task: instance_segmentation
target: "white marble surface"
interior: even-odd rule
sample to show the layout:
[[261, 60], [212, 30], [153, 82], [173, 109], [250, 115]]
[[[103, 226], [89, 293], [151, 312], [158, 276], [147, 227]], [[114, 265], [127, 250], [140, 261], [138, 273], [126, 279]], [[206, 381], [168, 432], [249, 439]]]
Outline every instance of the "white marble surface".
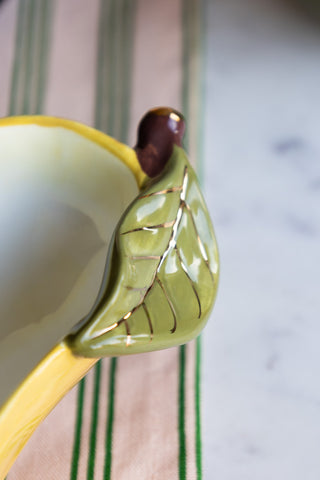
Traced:
[[215, 310], [203, 336], [203, 408], [204, 480], [318, 480], [320, 476], [320, 142], [320, 23], [298, 10], [291, 1], [259, 0], [217, 0], [209, 2], [207, 46], [208, 58], [206, 82], [207, 89], [206, 138], [206, 194], [215, 225], [221, 256], [221, 281]]

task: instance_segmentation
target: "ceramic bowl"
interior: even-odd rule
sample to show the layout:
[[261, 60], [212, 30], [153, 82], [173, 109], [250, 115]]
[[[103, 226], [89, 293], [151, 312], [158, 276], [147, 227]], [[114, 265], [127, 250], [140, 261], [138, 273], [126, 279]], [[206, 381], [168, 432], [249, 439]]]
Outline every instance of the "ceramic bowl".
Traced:
[[[1, 228], [0, 251], [1, 265], [0, 312], [0, 478], [4, 478], [17, 455], [36, 427], [68, 390], [78, 382], [100, 357], [145, 352], [184, 343], [197, 335], [204, 326], [215, 299], [218, 275], [218, 257], [213, 231], [195, 175], [181, 146], [181, 115], [170, 109], [157, 109], [146, 115], [140, 126], [137, 147], [133, 149], [98, 131], [73, 121], [49, 117], [14, 117], [0, 120], [0, 214]], [[189, 303], [184, 301], [186, 290], [190, 298]]]

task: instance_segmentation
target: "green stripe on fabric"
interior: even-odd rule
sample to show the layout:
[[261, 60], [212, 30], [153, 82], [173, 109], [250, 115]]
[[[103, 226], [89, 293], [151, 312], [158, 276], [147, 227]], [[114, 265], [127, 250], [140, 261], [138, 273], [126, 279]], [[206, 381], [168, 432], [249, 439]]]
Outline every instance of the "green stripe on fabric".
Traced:
[[179, 480], [186, 480], [186, 445], [185, 422], [185, 382], [186, 360], [186, 346], [182, 345], [179, 350], [179, 410], [178, 414], [179, 438]]
[[[182, 8], [183, 34], [183, 45], [182, 66], [184, 71], [182, 86], [182, 105], [183, 113], [187, 119], [187, 128], [184, 143], [185, 148], [196, 156], [192, 159], [196, 162], [197, 176], [202, 179], [203, 171], [201, 160], [202, 156], [201, 137], [202, 120], [200, 117], [203, 110], [203, 91], [202, 86], [203, 70], [202, 59], [203, 61], [202, 49], [204, 32], [203, 28], [202, 13], [202, 0], [183, 0]], [[195, 146], [191, 152], [191, 143]], [[193, 126], [193, 128], [188, 128], [188, 124]]]
[[[179, 400], [178, 416], [179, 438], [179, 480], [186, 480], [187, 469], [186, 454], [187, 456], [186, 445], [185, 418], [185, 383], [186, 361], [186, 346], [182, 345], [179, 349]], [[182, 0], [182, 16], [181, 20], [182, 34], [182, 75], [181, 96], [182, 112], [185, 116], [188, 123], [189, 101], [189, 36], [190, 34], [188, 8], [189, 0]], [[189, 137], [188, 127], [187, 127], [183, 142], [185, 150], [188, 151]]]
[[206, 49], [206, 34], [207, 30], [206, 11], [206, 0], [200, 0], [198, 6], [200, 11], [198, 17], [199, 45], [200, 67], [199, 94], [199, 113], [196, 132], [197, 138], [197, 147], [196, 149], [198, 157], [198, 165], [197, 174], [200, 182], [203, 186], [204, 178], [204, 120], [206, 100], [205, 75], [207, 54]]
[[[96, 65], [95, 123], [95, 127], [106, 132], [121, 141], [126, 141], [128, 133], [129, 103], [130, 95], [129, 91], [133, 33], [129, 26], [132, 19], [133, 2], [128, 0], [101, 0], [100, 5], [98, 37], [98, 45]], [[112, 455], [112, 444], [114, 417], [114, 409], [117, 363], [117, 358], [112, 358], [110, 365], [110, 375], [108, 389], [108, 407], [106, 429], [104, 479], [111, 479]], [[99, 371], [95, 370], [95, 380], [93, 404], [91, 416], [90, 445], [87, 469], [87, 480], [94, 478], [95, 460], [97, 433], [97, 424], [99, 412], [99, 402], [101, 374], [99, 365]]]
[[16, 30], [15, 49], [13, 66], [11, 84], [10, 99], [9, 106], [9, 110], [8, 114], [13, 115], [17, 113], [18, 95], [19, 80], [21, 76], [22, 62], [25, 42], [24, 42], [26, 22], [26, 10], [29, 3], [25, 0], [20, 0], [18, 10], [18, 16]]
[[55, 2], [47, 0], [28, 0], [21, 0], [18, 9], [18, 16], [16, 32], [15, 52], [12, 73], [11, 87], [9, 109], [8, 115], [41, 113], [43, 101], [45, 93], [45, 89], [50, 40], [50, 12]]
[[[196, 150], [198, 158], [198, 164], [197, 173], [199, 178], [200, 184], [203, 184], [204, 178], [204, 118], [205, 96], [206, 92], [204, 83], [206, 66], [205, 62], [206, 56], [205, 46], [206, 24], [206, 15], [205, 0], [203, 0], [198, 3], [198, 7], [200, 10], [198, 23], [199, 41], [200, 68], [199, 95], [199, 112], [198, 121], [196, 127], [197, 143]], [[202, 342], [200, 334], [196, 341], [196, 354], [195, 377], [195, 393], [196, 427], [196, 458], [197, 480], [202, 480], [202, 439], [201, 416], [201, 378]]]
[[113, 427], [114, 419], [114, 408], [115, 390], [115, 386], [117, 363], [117, 358], [112, 358], [110, 364], [110, 371], [108, 391], [109, 402], [108, 403], [108, 410], [106, 428], [106, 437], [105, 452], [104, 475], [104, 480], [110, 480], [111, 476], [112, 452]]
[[108, 127], [113, 135], [119, 140], [121, 141], [120, 120], [122, 112], [123, 74], [123, 65], [124, 47], [125, 43], [124, 38], [123, 25], [124, 15], [123, 0], [117, 0], [113, 3], [114, 7], [114, 23], [112, 33], [113, 35], [110, 44], [112, 49], [111, 56], [111, 69], [110, 73], [112, 81], [110, 84], [109, 103], [112, 97], [110, 108], [109, 124]]
[[[109, 71], [106, 67], [104, 70], [108, 75], [107, 94], [108, 102], [108, 113], [105, 126], [107, 132], [113, 135], [122, 142], [126, 142], [128, 138], [129, 117], [130, 93], [130, 80], [131, 64], [133, 44], [133, 31], [135, 4], [134, 0], [113, 0], [110, 10], [108, 21], [110, 27], [109, 31], [110, 35], [104, 40], [107, 44], [107, 50], [109, 54]], [[104, 480], [111, 480], [112, 463], [113, 443], [114, 410], [115, 400], [116, 374], [118, 361], [117, 358], [112, 358], [110, 366], [108, 410], [107, 415], [105, 452], [104, 471]]]
[[[189, 57], [190, 35], [190, 27], [189, 8], [190, 0], [182, 0], [182, 17], [181, 21], [182, 31], [182, 69], [183, 73], [182, 78], [181, 94], [182, 106], [182, 113], [186, 118], [188, 123], [190, 120], [188, 116], [190, 108], [189, 107]], [[183, 145], [186, 151], [188, 151], [189, 145], [189, 130], [187, 126], [183, 141]]]
[[96, 449], [97, 433], [98, 424], [99, 406], [100, 385], [101, 381], [101, 360], [99, 360], [94, 368], [94, 382], [93, 397], [91, 419], [90, 436], [88, 461], [87, 468], [87, 480], [91, 480], [94, 478], [95, 460]]
[[26, 40], [25, 39], [26, 45], [25, 57], [26, 67], [26, 76], [24, 93], [22, 107], [22, 114], [26, 114], [30, 113], [31, 94], [32, 80], [32, 75], [36, 66], [32, 65], [35, 59], [34, 51], [35, 47], [35, 17], [37, 13], [35, 9], [35, 4], [34, 0], [30, 0], [30, 6], [27, 17], [28, 18], [27, 27], [28, 34]]
[[196, 421], [196, 462], [197, 476], [197, 480], [202, 480], [202, 448], [201, 425], [201, 363], [201, 335], [196, 340], [196, 354], [195, 377], [195, 399]]
[[[95, 123], [95, 127], [123, 141], [127, 140], [129, 114], [128, 110], [130, 94], [129, 90], [132, 40], [132, 28], [129, 28], [134, 6], [132, 1], [101, 0], [100, 5], [98, 37], [98, 47], [96, 65]], [[110, 365], [110, 374], [108, 390], [108, 407], [106, 429], [104, 479], [110, 479], [112, 462], [112, 444], [114, 417], [114, 406], [117, 363], [117, 358], [112, 358]], [[93, 404], [91, 416], [90, 445], [87, 472], [87, 479], [94, 478], [94, 474], [97, 431], [97, 423], [99, 411], [99, 399], [101, 375], [99, 366], [99, 372], [95, 371], [95, 384], [93, 396]], [[77, 476], [73, 476], [71, 480], [76, 480]], [[79, 457], [77, 457], [76, 464], [78, 465]]]
[[111, 0], [110, 13], [108, 18], [109, 34], [107, 41], [108, 67], [106, 70], [108, 82], [107, 85], [107, 93], [108, 105], [107, 114], [105, 117], [105, 130], [109, 132], [112, 136], [116, 134], [115, 121], [115, 111], [117, 103], [115, 100], [116, 90], [117, 68], [117, 59], [118, 53], [116, 50], [117, 45], [115, 40], [117, 31], [117, 2], [119, 6], [120, 1]]
[[[196, 145], [196, 159], [197, 174], [201, 183], [203, 178], [203, 126], [204, 104], [204, 87], [203, 83], [204, 75], [204, 46], [205, 24], [204, 9], [202, 1], [190, 0], [183, 0], [182, 5], [182, 27], [183, 49], [182, 57], [183, 79], [181, 90], [182, 100], [182, 109], [187, 121], [190, 126], [187, 130], [184, 142], [187, 150], [190, 148], [190, 141], [195, 139]], [[201, 432], [201, 392], [200, 388], [201, 376], [201, 339], [199, 336], [196, 341], [195, 376], [195, 448], [197, 480], [202, 480], [202, 455]], [[180, 413], [179, 417], [180, 435], [180, 462], [183, 452], [185, 439], [182, 438], [182, 422], [181, 418], [183, 415], [181, 411], [184, 407], [180, 397]], [[180, 382], [181, 384], [185, 369], [185, 360], [182, 354], [180, 356]], [[199, 72], [192, 71], [191, 58], [199, 62]], [[196, 113], [191, 111], [191, 104], [192, 100], [196, 100]], [[181, 465], [180, 467], [180, 479], [184, 478], [184, 472], [181, 472]], [[182, 391], [182, 384], [180, 388]]]
[[[103, 22], [106, 21], [108, 28], [108, 35], [103, 38], [106, 55], [106, 58], [100, 58], [100, 60], [105, 66], [103, 70], [105, 83], [105, 97], [106, 101], [104, 119], [102, 127], [105, 132], [116, 137], [117, 133], [115, 126], [115, 111], [117, 107], [117, 99], [115, 99], [115, 83], [117, 78], [116, 61], [117, 54], [116, 49], [117, 44], [115, 41], [115, 37], [118, 27], [118, 23], [116, 6], [117, 2], [114, 0], [109, 1], [109, 10], [108, 15], [101, 18], [102, 22], [100, 26], [102, 31], [104, 29]], [[113, 442], [114, 410], [117, 363], [117, 358], [111, 358], [109, 370], [108, 399], [108, 406], [106, 423], [104, 453], [104, 480], [109, 480], [111, 477]]]
[[32, 16], [30, 40], [30, 51], [28, 45], [27, 70], [27, 83], [25, 87], [24, 98], [24, 106], [22, 114], [37, 114], [41, 113], [44, 97], [48, 67], [49, 48], [49, 44], [51, 29], [51, 15], [54, 2], [47, 0], [32, 0], [31, 8]]
[[[94, 126], [101, 130], [105, 130], [104, 125], [105, 124], [103, 116], [105, 112], [106, 102], [105, 88], [106, 74], [105, 68], [106, 64], [106, 58], [105, 39], [108, 34], [109, 30], [105, 28], [104, 20], [110, 16], [110, 10], [109, 6], [110, 2], [101, 0], [99, 14], [98, 42], [97, 46], [96, 73], [95, 104], [94, 109]], [[92, 404], [88, 459], [87, 466], [87, 479], [90, 480], [94, 479], [95, 462], [95, 458], [97, 443], [97, 433], [99, 409], [99, 400], [101, 380], [101, 361], [100, 359], [94, 368], [94, 379], [93, 400]], [[84, 408], [83, 403], [78, 403], [77, 410], [75, 434], [73, 446], [73, 451], [72, 466], [70, 480], [77, 480], [80, 455], [81, 429], [83, 417], [82, 412]], [[78, 386], [78, 392], [82, 387], [81, 381]]]
[[[106, 110], [107, 103], [106, 92], [105, 94], [107, 80], [106, 69], [107, 52], [106, 47], [106, 38], [108, 38], [110, 30], [105, 25], [105, 19], [111, 17], [110, 5], [110, 1], [104, 0], [100, 0], [99, 15], [98, 36], [97, 47], [96, 70], [96, 83], [95, 94], [94, 117], [94, 127], [106, 132], [104, 115]], [[93, 400], [91, 415], [91, 422], [89, 444], [89, 449], [87, 467], [87, 479], [92, 480], [94, 477], [97, 434], [99, 407], [99, 399], [101, 379], [101, 360], [94, 366], [94, 373], [95, 377], [94, 381]], [[77, 480], [78, 476], [78, 469], [80, 457], [80, 449], [79, 455], [73, 456], [74, 466], [71, 472], [70, 480]], [[76, 434], [74, 439], [73, 452], [76, 450], [76, 443], [81, 441], [77, 436], [77, 430], [79, 429], [81, 435], [82, 416], [78, 416], [80, 407], [78, 402], [76, 423], [81, 417], [81, 424], [75, 430]], [[81, 381], [78, 386], [79, 391], [81, 388]], [[81, 409], [85, 408], [82, 404]], [[71, 475], [74, 470], [74, 476]]]
[[[200, 57], [200, 72], [199, 99], [200, 103], [199, 112], [199, 120], [197, 124], [197, 149], [196, 149], [199, 161], [198, 162], [198, 175], [200, 183], [203, 185], [204, 177], [204, 121], [205, 99], [206, 91], [204, 82], [206, 65], [205, 61], [206, 57], [205, 42], [205, 38], [207, 30], [205, 0], [203, 0], [199, 3], [200, 13], [199, 23], [200, 22], [199, 34], [200, 47], [199, 51]], [[202, 444], [201, 409], [201, 386], [202, 344], [201, 335], [197, 338], [196, 349], [195, 382], [195, 398], [196, 420], [196, 456], [197, 480], [202, 480]]]
[[[10, 95], [8, 113], [9, 116], [25, 113], [31, 113], [29, 110], [29, 100], [26, 95], [31, 94], [28, 84], [32, 88], [32, 83], [31, 79], [32, 69], [28, 62], [33, 59], [35, 46], [33, 41], [32, 43], [33, 29], [30, 25], [34, 27], [34, 19], [35, 13], [34, 4], [34, 0], [20, 0], [18, 7], [18, 14], [17, 18], [15, 42], [14, 57], [12, 69]], [[49, 35], [47, 32], [47, 41], [43, 50], [43, 54], [48, 56], [49, 46]], [[35, 73], [41, 66], [41, 58], [36, 58], [37, 62], [32, 66]], [[41, 18], [46, 23], [48, 23], [48, 14], [46, 12]], [[42, 90], [42, 95], [44, 98], [44, 83], [43, 81]], [[34, 89], [35, 96], [38, 96], [38, 89]], [[45, 72], [46, 65], [42, 67]], [[10, 477], [7, 475], [6, 480]], [[42, 41], [41, 37], [38, 41]]]
[[71, 467], [70, 480], [76, 480], [78, 476], [78, 471], [80, 454], [81, 442], [82, 423], [83, 417], [84, 398], [85, 390], [85, 382], [86, 380], [85, 377], [79, 383], [78, 391], [77, 404], [76, 423], [75, 428], [73, 449], [72, 456]]
[[40, 34], [41, 40], [40, 44], [39, 61], [40, 61], [38, 77], [38, 86], [37, 84], [38, 93], [33, 114], [39, 114], [43, 110], [43, 106], [45, 95], [45, 89], [47, 82], [49, 50], [52, 23], [51, 20], [53, 12], [54, 2], [51, 0], [42, 0], [42, 14], [40, 18]]
[[125, 36], [122, 37], [125, 39], [124, 48], [124, 61], [123, 61], [125, 68], [123, 74], [122, 110], [122, 113], [120, 126], [121, 134], [121, 138], [124, 143], [128, 141], [129, 124], [130, 116], [129, 108], [131, 96], [131, 76], [133, 61], [134, 35], [134, 18], [135, 20], [136, 2], [133, 0], [129, 1], [125, 0], [125, 8], [126, 14], [124, 17], [124, 27]]
[[[108, 83], [107, 72], [106, 70], [107, 62], [103, 60], [108, 57], [108, 49], [110, 42], [107, 40], [110, 33], [110, 29], [113, 23], [110, 2], [103, 0], [101, 0], [100, 5], [99, 16], [98, 39], [98, 45], [96, 63], [96, 78], [95, 101], [95, 119], [94, 126], [100, 130], [106, 131], [105, 118], [102, 116], [106, 109], [102, 107], [105, 106], [107, 101], [107, 96], [106, 91]], [[105, 22], [106, 17], [108, 21], [106, 26]]]

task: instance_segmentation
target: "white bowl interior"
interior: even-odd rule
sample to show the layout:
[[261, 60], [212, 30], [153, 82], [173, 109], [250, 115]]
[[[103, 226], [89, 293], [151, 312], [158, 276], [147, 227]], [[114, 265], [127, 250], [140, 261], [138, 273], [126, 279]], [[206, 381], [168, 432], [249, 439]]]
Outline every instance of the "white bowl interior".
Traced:
[[0, 127], [0, 347], [0, 406], [31, 370], [52, 347], [57, 344], [90, 309], [98, 293], [103, 274], [109, 241], [120, 216], [138, 191], [135, 179], [129, 168], [110, 152], [79, 134], [66, 128], [34, 125], [19, 125]]

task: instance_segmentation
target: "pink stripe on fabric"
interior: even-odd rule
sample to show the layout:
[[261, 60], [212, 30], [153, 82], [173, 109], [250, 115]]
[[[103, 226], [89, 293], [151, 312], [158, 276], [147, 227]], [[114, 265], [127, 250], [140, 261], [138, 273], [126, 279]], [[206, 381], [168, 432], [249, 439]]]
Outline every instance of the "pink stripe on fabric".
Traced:
[[181, 110], [181, 96], [182, 74], [181, 64], [182, 52], [182, 35], [180, 26], [181, 22], [181, 3], [177, 0], [163, 0], [159, 2], [147, 0], [138, 0], [136, 12], [135, 41], [133, 64], [132, 96], [129, 134], [130, 144], [135, 144], [137, 124], [144, 113], [149, 109], [156, 106], [167, 105]]
[[48, 90], [46, 98], [44, 113], [57, 116], [67, 117], [93, 125], [95, 81], [98, 19], [99, 9], [99, 0], [56, 0], [55, 4], [51, 58], [48, 79]]
[[177, 347], [169, 350], [120, 358], [118, 362], [118, 373], [116, 387], [116, 397], [113, 442], [112, 479], [120, 480], [137, 479], [155, 479], [160, 480], [178, 478], [178, 386], [177, 377], [179, 356]]
[[18, 0], [5, 1], [1, 6], [0, 15], [0, 30], [1, 34], [0, 51], [1, 73], [0, 74], [0, 116], [4, 116], [8, 115], [10, 96], [12, 73], [12, 69], [15, 50], [16, 22], [18, 7]]

